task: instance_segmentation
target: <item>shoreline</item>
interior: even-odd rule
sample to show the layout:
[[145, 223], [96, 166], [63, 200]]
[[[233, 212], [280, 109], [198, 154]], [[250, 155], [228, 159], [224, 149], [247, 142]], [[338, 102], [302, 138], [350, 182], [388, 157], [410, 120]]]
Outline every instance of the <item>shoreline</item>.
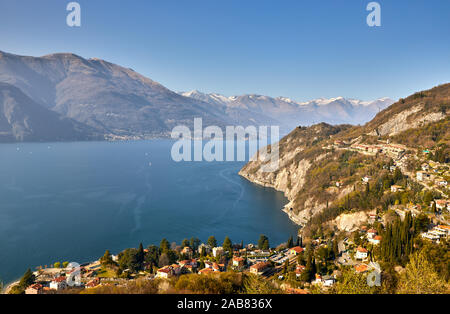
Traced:
[[247, 174], [242, 172], [242, 168], [238, 173], [238, 175], [250, 182], [264, 188], [269, 188], [274, 190], [275, 191], [283, 193], [284, 197], [287, 199], [287, 203], [285, 204], [283, 208], [279, 209], [282, 211], [288, 216], [289, 220], [299, 227], [299, 233], [303, 226], [303, 222], [299, 222], [301, 221], [296, 217], [295, 217], [290, 213], [288, 208], [292, 201], [289, 198], [284, 191], [277, 189], [271, 184], [262, 182], [258, 180], [252, 180]]
[[19, 284], [20, 280], [21, 279], [17, 279], [17, 280], [11, 282], [4, 286], [4, 287], [0, 294], [9, 294], [9, 293], [12, 288], [13, 287], [18, 284]]

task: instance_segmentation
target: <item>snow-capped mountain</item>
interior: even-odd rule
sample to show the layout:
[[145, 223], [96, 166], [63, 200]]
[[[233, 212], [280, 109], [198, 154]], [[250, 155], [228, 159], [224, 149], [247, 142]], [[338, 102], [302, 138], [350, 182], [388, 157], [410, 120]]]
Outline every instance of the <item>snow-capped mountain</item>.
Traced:
[[394, 103], [394, 100], [386, 97], [370, 101], [365, 101], [341, 97], [331, 98], [321, 98], [303, 102], [299, 102], [286, 97], [280, 97], [274, 98], [267, 96], [251, 94], [238, 96], [226, 96], [214, 93], [208, 94], [196, 90], [188, 92], [181, 92], [180, 95], [203, 101], [227, 111], [227, 115], [244, 117], [248, 114], [256, 114], [260, 117], [265, 116], [267, 121], [278, 121], [279, 124], [291, 129], [296, 126], [300, 125], [309, 125], [320, 122], [325, 122], [333, 124], [340, 124], [344, 123], [353, 124], [363, 124], [369, 121], [380, 111]]
[[175, 126], [184, 125], [191, 127], [195, 118], [202, 117], [204, 126], [213, 125], [221, 127], [229, 125], [278, 125], [282, 134], [288, 133], [297, 126], [325, 122], [332, 124], [361, 124], [368, 121], [394, 101], [385, 98], [370, 102], [342, 98], [318, 99], [301, 103], [285, 97], [274, 98], [266, 96], [253, 94], [229, 97], [214, 93], [207, 94], [196, 91], [185, 93], [176, 93], [158, 83], [130, 69], [96, 58], [88, 59], [69, 53], [52, 54], [41, 57], [20, 56], [0, 51], [0, 83], [4, 83], [0, 100], [0, 141], [87, 139], [105, 136], [115, 138], [141, 138], [168, 137]]

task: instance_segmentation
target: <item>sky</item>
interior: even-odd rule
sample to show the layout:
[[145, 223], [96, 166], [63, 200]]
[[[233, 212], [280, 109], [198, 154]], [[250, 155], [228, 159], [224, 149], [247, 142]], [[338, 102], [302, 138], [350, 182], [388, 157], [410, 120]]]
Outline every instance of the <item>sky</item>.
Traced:
[[329, 98], [339, 96], [368, 100], [386, 96], [396, 99], [450, 81], [450, 0], [378, 0], [381, 7], [381, 27], [369, 27], [366, 22], [368, 0], [175, 0], [136, 0], [132, 1], [114, 0], [78, 0], [81, 7], [81, 27], [69, 27], [66, 23], [68, 0], [0, 0], [0, 50], [14, 54], [39, 56], [59, 52], [71, 52], [86, 58], [100, 58], [133, 69], [175, 91], [197, 90], [220, 93], [228, 96], [252, 93], [275, 97], [283, 96], [302, 101], [323, 97]]

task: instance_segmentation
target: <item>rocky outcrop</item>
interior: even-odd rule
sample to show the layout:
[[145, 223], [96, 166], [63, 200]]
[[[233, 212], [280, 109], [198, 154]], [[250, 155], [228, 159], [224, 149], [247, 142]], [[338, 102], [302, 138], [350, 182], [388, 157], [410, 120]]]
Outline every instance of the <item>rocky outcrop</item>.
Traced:
[[428, 123], [435, 122], [444, 119], [446, 116], [446, 114], [439, 112], [430, 112], [422, 114], [416, 115], [416, 114], [424, 110], [424, 105], [417, 105], [410, 109], [401, 112], [395, 115], [386, 122], [382, 124], [369, 134], [375, 136], [393, 136], [398, 134], [408, 129], [412, 128], [416, 128]]
[[370, 213], [371, 214], [376, 214], [376, 210], [375, 210], [368, 212], [364, 212], [348, 213], [339, 215], [334, 221], [335, 226], [341, 231], [352, 232], [358, 229], [362, 224], [366, 223], [369, 218]]
[[[289, 201], [283, 209], [288, 215], [291, 220], [300, 225], [305, 225], [315, 215], [322, 212], [329, 204], [342, 199], [350, 193], [365, 171], [363, 166], [357, 174], [355, 169], [346, 168], [346, 171], [335, 171], [349, 164], [345, 156], [349, 151], [345, 148], [354, 143], [365, 141], [370, 134], [374, 137], [368, 140], [376, 141], [378, 136], [386, 139], [414, 128], [427, 126], [431, 123], [447, 118], [450, 105], [450, 84], [444, 84], [428, 91], [420, 92], [398, 102], [379, 113], [373, 120], [363, 126], [333, 126], [322, 123], [308, 128], [298, 127], [279, 142], [280, 156], [280, 167], [276, 172], [266, 173], [261, 171], [265, 162], [251, 161], [241, 170], [239, 174], [252, 182], [284, 192]], [[344, 214], [335, 219], [329, 215], [324, 219], [333, 220], [340, 230], [350, 231], [367, 219], [367, 214], [363, 212], [352, 214]], [[346, 181], [346, 186], [338, 188], [333, 184], [333, 180]], [[334, 176], [328, 172], [334, 172]], [[360, 165], [365, 165], [360, 161]]]
[[[292, 221], [300, 225], [306, 224], [311, 217], [322, 210], [326, 207], [326, 203], [320, 203], [311, 198], [300, 204], [296, 204], [296, 198], [304, 187], [309, 171], [313, 165], [327, 157], [327, 155], [318, 145], [311, 145], [311, 143], [318, 142], [322, 139], [329, 138], [330, 134], [337, 132], [341, 127], [335, 127], [325, 124], [321, 124], [306, 128], [298, 128], [280, 141], [279, 146], [280, 151], [279, 166], [279, 170], [272, 172], [263, 172], [262, 168], [266, 163], [258, 160], [249, 162], [238, 174], [254, 183], [283, 192], [289, 201], [282, 210], [287, 214]], [[317, 149], [311, 151], [311, 146], [313, 146]]]

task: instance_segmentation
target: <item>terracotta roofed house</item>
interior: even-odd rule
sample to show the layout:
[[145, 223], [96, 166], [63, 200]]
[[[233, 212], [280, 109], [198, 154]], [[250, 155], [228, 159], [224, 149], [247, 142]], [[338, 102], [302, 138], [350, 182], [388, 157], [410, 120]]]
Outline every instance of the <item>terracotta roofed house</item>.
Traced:
[[25, 294], [42, 294], [43, 292], [43, 286], [40, 284], [34, 284], [30, 286], [25, 290]]
[[295, 247], [294, 247], [290, 249], [289, 248], [288, 254], [291, 255], [297, 255], [301, 253], [302, 251], [303, 253], [303, 248], [299, 247], [301, 246], [297, 246]]
[[257, 275], [261, 275], [265, 273], [270, 267], [270, 263], [266, 262], [261, 262], [256, 264], [255, 264], [250, 267], [250, 272], [253, 274]]
[[356, 251], [355, 258], [358, 259], [363, 259], [367, 258], [368, 254], [368, 250], [362, 247], [358, 247]]

